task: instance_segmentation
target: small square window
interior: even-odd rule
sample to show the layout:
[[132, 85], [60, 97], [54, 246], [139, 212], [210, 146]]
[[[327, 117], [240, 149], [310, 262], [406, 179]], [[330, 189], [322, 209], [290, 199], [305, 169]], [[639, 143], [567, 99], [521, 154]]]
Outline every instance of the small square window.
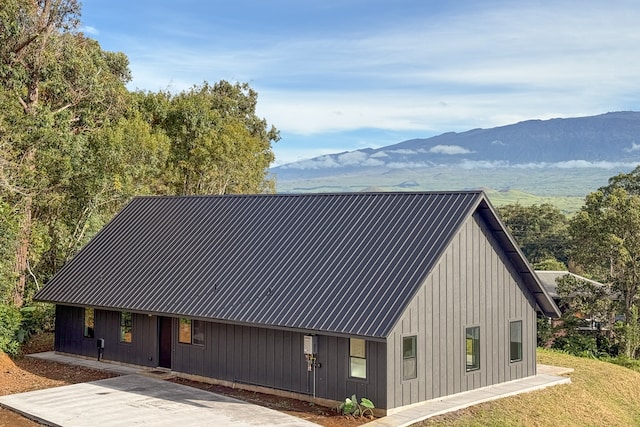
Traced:
[[466, 353], [466, 370], [467, 372], [476, 370], [480, 369], [480, 326], [466, 328], [466, 337], [465, 341]]
[[523, 357], [522, 354], [522, 321], [514, 321], [510, 323], [510, 362], [516, 362], [521, 361]]
[[357, 378], [366, 379], [366, 342], [364, 339], [350, 338], [350, 377]]
[[92, 308], [84, 308], [84, 327], [83, 336], [86, 338], [94, 338], [94, 324], [95, 326], [94, 309]]
[[409, 336], [403, 338], [403, 380], [408, 380], [413, 379], [417, 377], [417, 336]]

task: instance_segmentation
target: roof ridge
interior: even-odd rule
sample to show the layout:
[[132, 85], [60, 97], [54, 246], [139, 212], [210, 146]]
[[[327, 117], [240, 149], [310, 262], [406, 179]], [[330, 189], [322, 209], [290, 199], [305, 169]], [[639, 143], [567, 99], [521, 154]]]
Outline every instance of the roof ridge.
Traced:
[[192, 195], [142, 195], [134, 196], [133, 199], [161, 199], [204, 198], [242, 198], [265, 197], [295, 197], [348, 196], [375, 196], [396, 195], [400, 196], [407, 195], [451, 195], [474, 194], [484, 194], [484, 190], [479, 189], [475, 190], [445, 190], [423, 191], [381, 191], [351, 192], [331, 192], [309, 193], [265, 193], [243, 194], [214, 194]]

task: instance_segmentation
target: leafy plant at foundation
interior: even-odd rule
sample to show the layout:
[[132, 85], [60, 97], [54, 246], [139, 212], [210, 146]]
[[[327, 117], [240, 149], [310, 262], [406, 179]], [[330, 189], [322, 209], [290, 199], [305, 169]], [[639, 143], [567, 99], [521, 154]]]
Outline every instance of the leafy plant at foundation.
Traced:
[[373, 410], [375, 407], [372, 401], [366, 398], [361, 398], [360, 402], [359, 404], [355, 393], [350, 398], [346, 398], [337, 408], [338, 412], [344, 415], [352, 415], [355, 417], [365, 416], [367, 413], [370, 417], [374, 417]]

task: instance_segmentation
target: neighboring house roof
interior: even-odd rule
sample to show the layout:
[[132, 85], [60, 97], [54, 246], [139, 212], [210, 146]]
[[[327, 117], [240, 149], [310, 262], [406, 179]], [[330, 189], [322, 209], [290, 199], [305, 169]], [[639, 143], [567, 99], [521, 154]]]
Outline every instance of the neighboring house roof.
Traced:
[[135, 198], [36, 295], [36, 299], [56, 303], [209, 319], [242, 324], [251, 324], [379, 338], [386, 337], [459, 228], [476, 210], [484, 216], [543, 310], [551, 315], [557, 312], [557, 307], [547, 295], [519, 250], [481, 191], [444, 193], [371, 193], [196, 196]]
[[602, 287], [606, 285], [601, 283], [567, 271], [554, 271], [536, 270], [535, 272], [546, 291], [549, 296], [554, 299], [559, 299], [560, 297], [557, 292], [557, 279], [564, 276], [569, 275], [579, 280], [587, 282], [592, 284], [598, 287]]

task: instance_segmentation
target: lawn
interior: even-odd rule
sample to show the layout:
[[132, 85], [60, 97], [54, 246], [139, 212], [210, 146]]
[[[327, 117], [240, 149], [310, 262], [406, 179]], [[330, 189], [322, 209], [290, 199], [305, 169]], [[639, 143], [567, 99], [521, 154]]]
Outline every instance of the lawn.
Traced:
[[416, 426], [435, 426], [439, 425], [456, 426], [625, 426], [640, 425], [640, 372], [606, 362], [592, 359], [576, 357], [553, 351], [538, 349], [538, 363], [575, 368], [570, 375], [573, 384], [553, 387], [480, 405], [426, 421]]

